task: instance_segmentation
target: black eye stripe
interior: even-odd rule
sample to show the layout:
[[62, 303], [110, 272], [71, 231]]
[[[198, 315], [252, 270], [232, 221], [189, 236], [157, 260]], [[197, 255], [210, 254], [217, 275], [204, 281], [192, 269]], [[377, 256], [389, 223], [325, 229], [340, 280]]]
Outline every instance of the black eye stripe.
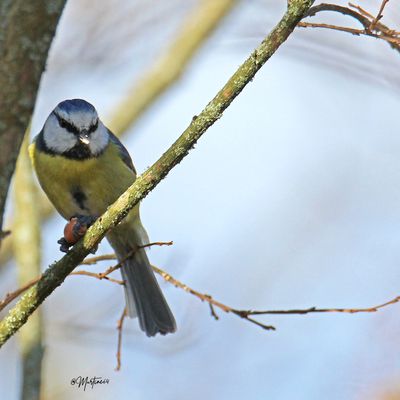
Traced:
[[55, 113], [57, 119], [60, 126], [61, 127], [67, 130], [67, 131], [76, 135], [80, 134], [79, 133], [78, 129], [73, 125], [68, 122], [64, 119], [59, 116], [59, 115]]
[[[73, 125], [61, 117], [56, 113], [54, 113], [57, 119], [60, 126], [61, 127], [67, 130], [67, 131], [76, 135], [79, 135], [79, 130]], [[89, 127], [88, 132], [89, 134], [93, 132], [97, 129], [98, 125], [98, 118], [95, 123]]]

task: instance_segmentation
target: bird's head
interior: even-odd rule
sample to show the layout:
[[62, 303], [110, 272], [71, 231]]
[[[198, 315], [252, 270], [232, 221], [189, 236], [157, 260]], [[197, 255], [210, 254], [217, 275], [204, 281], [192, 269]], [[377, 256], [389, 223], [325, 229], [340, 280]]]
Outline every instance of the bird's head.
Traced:
[[43, 138], [47, 147], [57, 154], [66, 154], [72, 151], [78, 155], [82, 153], [82, 158], [86, 155], [87, 157], [99, 155], [108, 144], [109, 136], [107, 129], [99, 119], [96, 109], [89, 103], [81, 99], [63, 100], [50, 114], [45, 123], [43, 130]]

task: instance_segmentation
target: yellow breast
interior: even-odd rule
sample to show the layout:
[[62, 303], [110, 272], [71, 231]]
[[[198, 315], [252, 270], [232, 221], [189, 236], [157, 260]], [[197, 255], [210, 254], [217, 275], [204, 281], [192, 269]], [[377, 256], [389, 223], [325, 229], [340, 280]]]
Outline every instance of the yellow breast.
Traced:
[[106, 149], [100, 156], [84, 160], [75, 160], [56, 155], [51, 155], [38, 150], [34, 142], [30, 145], [29, 152], [40, 184], [52, 203], [61, 215], [67, 219], [74, 215], [80, 214], [85, 215], [100, 215], [111, 204], [132, 184], [136, 177], [134, 172], [123, 162], [119, 154], [119, 150], [111, 141]]

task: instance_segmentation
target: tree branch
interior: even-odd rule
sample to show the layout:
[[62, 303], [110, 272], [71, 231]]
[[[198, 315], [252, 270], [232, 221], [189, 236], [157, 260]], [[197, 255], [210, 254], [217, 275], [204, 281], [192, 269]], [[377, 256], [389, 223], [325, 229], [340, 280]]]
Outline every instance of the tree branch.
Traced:
[[22, 0], [2, 0], [0, 4], [0, 143], [0, 237], [3, 223], [4, 208], [10, 181], [15, 168], [15, 164], [21, 143], [34, 107], [37, 91], [51, 42], [55, 32], [58, 21], [66, 0], [38, 0], [33, 2]]
[[51, 293], [61, 284], [68, 275], [88, 254], [91, 248], [95, 247], [105, 235], [108, 230], [116, 226], [129, 212], [142, 199], [185, 157], [205, 131], [221, 117], [224, 111], [254, 77], [258, 71], [288, 37], [313, 3], [313, 0], [292, 0], [280, 22], [252, 53], [248, 59], [241, 65], [221, 90], [199, 115], [194, 117], [191, 123], [188, 127], [170, 148], [163, 154], [161, 158], [139, 177], [108, 209], [88, 230], [83, 239], [76, 244], [69, 253], [60, 260], [51, 265], [44, 273], [39, 282], [29, 289], [4, 319], [0, 323], [0, 347], [24, 324], [28, 318]]

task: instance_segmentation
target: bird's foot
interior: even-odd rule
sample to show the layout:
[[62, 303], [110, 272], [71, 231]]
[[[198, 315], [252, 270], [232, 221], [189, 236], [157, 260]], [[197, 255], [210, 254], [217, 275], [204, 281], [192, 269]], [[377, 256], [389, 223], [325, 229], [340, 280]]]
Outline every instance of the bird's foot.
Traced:
[[[97, 217], [93, 216], [82, 215], [78, 215], [72, 217], [66, 225], [64, 229], [64, 236], [56, 242], [60, 244], [60, 251], [64, 252], [68, 252], [70, 248], [84, 236], [88, 228], [93, 224]], [[90, 251], [93, 255], [97, 250], [97, 246]]]
[[68, 242], [67, 241], [64, 237], [61, 237], [57, 242], [59, 245], [60, 243], [60, 251], [66, 253], [70, 250], [68, 249], [73, 245]]

